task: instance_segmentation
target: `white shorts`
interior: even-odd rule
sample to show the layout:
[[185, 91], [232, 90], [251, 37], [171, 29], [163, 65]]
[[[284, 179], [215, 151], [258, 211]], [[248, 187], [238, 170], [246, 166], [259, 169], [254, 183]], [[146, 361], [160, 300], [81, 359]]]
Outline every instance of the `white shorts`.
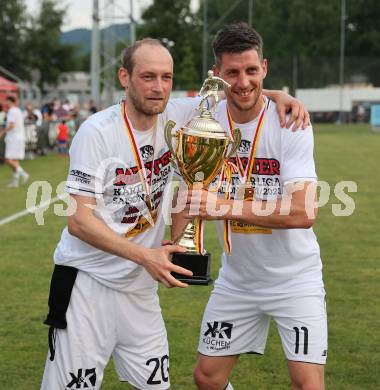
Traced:
[[327, 320], [324, 289], [295, 295], [285, 294], [273, 294], [272, 296], [246, 293], [246, 295], [218, 286], [213, 290], [206, 308], [202, 323], [198, 350], [201, 354], [209, 356], [219, 356], [238, 355], [244, 353], [251, 353], [264, 354], [271, 318], [275, 320], [287, 360], [322, 364], [326, 364], [327, 350]]
[[126, 293], [106, 287], [83, 272], [79, 271], [73, 289], [69, 306], [66, 314], [67, 329], [56, 329], [54, 361], [50, 360], [50, 351], [47, 358], [41, 389], [46, 390], [68, 390], [82, 388], [89, 390], [96, 390], [100, 388], [103, 378], [103, 371], [112, 355], [120, 381], [124, 381], [141, 390], [162, 390], [170, 388], [169, 373], [169, 357], [166, 331], [162, 316], [157, 294], [142, 295]]
[[10, 139], [5, 141], [5, 157], [6, 159], [17, 160], [23, 160], [25, 156], [25, 144], [24, 140], [20, 140], [16, 139], [14, 140]]

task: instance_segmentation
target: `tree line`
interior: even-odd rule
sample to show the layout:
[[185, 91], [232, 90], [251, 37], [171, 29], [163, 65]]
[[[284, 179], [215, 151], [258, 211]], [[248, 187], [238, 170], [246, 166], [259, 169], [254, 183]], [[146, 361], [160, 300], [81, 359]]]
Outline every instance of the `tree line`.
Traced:
[[[292, 87], [320, 87], [330, 84], [337, 84], [339, 79], [339, 67], [341, 12], [341, 0], [253, 0], [250, 14], [249, 0], [200, 0], [198, 10], [192, 11], [189, 0], [154, 0], [143, 12], [137, 31], [137, 38], [146, 36], [161, 39], [171, 51], [175, 62], [175, 89], [198, 89], [202, 79], [202, 50], [204, 19], [204, 7], [207, 7], [207, 63], [209, 68], [213, 63], [211, 45], [213, 36], [224, 24], [249, 20], [264, 38], [264, 56], [269, 59], [270, 72], [265, 84], [269, 87], [279, 88], [285, 85]], [[62, 27], [66, 11], [56, 0], [41, 0], [39, 13], [36, 17], [28, 16], [24, 0], [0, 0], [0, 64], [25, 80], [36, 79], [42, 91], [46, 84], [56, 85], [60, 72], [88, 69], [89, 62], [74, 45], [63, 45], [60, 40]], [[345, 35], [345, 82], [358, 80], [380, 86], [380, 30], [377, 25], [380, 18], [380, 8], [377, 0], [346, 0]]]
[[24, 0], [0, 0], [0, 65], [24, 80], [35, 80], [43, 92], [47, 84], [55, 85], [61, 72], [78, 69], [80, 60], [77, 54], [77, 48], [72, 45], [63, 45], [60, 41], [62, 25], [66, 10], [59, 7], [54, 0], [41, 0], [39, 14], [34, 17], [28, 15]]

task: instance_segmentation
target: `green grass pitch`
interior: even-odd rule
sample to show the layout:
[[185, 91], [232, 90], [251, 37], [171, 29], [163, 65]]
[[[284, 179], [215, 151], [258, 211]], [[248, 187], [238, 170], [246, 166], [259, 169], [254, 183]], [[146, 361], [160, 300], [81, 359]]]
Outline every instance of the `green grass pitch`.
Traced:
[[[369, 126], [315, 126], [315, 152], [319, 179], [329, 182], [332, 193], [329, 203], [321, 208], [314, 228], [321, 246], [329, 321], [329, 354], [326, 369], [326, 388], [336, 390], [380, 389], [380, 303], [380, 219], [379, 172], [380, 134], [371, 133]], [[47, 327], [42, 324], [47, 308], [47, 298], [52, 266], [52, 254], [65, 222], [64, 218], [55, 216], [51, 206], [45, 214], [45, 226], [37, 226], [33, 216], [29, 215], [0, 227], [0, 368], [1, 388], [16, 390], [33, 390], [39, 388], [47, 351]], [[173, 390], [193, 390], [192, 371], [195, 362], [200, 321], [211, 287], [192, 287], [185, 290], [161, 288], [160, 295], [171, 348], [171, 380]], [[242, 356], [232, 376], [231, 380], [236, 390], [271, 389], [290, 389], [285, 361], [277, 332], [272, 323], [265, 356]], [[66, 179], [67, 159], [52, 155], [24, 163], [33, 180], [48, 180], [52, 185], [54, 197], [56, 185]], [[11, 176], [8, 168], [0, 165], [0, 220], [25, 208], [26, 188], [17, 191], [4, 188]], [[342, 180], [356, 181], [358, 188], [357, 193], [351, 193], [356, 205], [354, 213], [348, 217], [333, 217], [332, 203], [341, 203], [333, 194], [335, 184]], [[212, 253], [213, 277], [217, 275], [221, 251], [213, 224], [207, 224], [205, 247]], [[102, 390], [131, 389], [127, 384], [119, 384], [111, 362], [106, 371]]]

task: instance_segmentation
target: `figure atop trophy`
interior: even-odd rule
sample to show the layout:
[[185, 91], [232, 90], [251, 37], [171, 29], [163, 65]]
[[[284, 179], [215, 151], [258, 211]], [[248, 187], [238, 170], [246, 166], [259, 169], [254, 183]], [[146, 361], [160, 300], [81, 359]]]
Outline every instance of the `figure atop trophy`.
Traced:
[[[205, 115], [207, 111], [212, 112], [215, 108], [220, 100], [221, 100], [219, 92], [223, 90], [224, 87], [231, 88], [230, 84], [221, 78], [214, 75], [212, 70], [207, 71], [207, 77], [204, 81], [199, 93], [199, 96], [202, 98], [199, 104], [199, 110]], [[208, 104], [206, 109], [205, 104]]]

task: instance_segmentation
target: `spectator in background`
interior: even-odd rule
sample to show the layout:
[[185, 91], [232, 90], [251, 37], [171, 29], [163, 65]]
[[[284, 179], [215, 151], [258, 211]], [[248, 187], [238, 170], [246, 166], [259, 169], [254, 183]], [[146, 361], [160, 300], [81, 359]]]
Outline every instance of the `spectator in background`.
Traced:
[[43, 120], [46, 121], [50, 121], [54, 119], [54, 106], [53, 102], [47, 102], [49, 103], [45, 103], [41, 110], [43, 116]]
[[54, 97], [52, 100], [52, 104], [54, 112], [58, 110], [60, 108], [61, 104], [60, 99], [59, 101], [58, 97]]
[[42, 123], [42, 113], [36, 108], [34, 108], [32, 103], [28, 102], [25, 107], [25, 109], [23, 113], [25, 125], [27, 123], [31, 124], [35, 124], [38, 128]]
[[34, 108], [32, 102], [27, 102], [25, 109], [23, 113], [24, 118], [25, 134], [25, 157], [30, 159], [34, 158], [35, 154], [38, 154], [38, 140], [40, 135], [39, 133], [42, 122], [42, 115], [40, 111], [36, 108]]
[[0, 103], [0, 129], [5, 125], [5, 121], [6, 115], [4, 109], [3, 111], [3, 107]]
[[357, 122], [360, 123], [364, 123], [365, 121], [366, 110], [363, 104], [358, 104], [357, 109]]
[[[3, 111], [3, 107], [0, 103], [0, 131], [2, 130], [5, 125], [6, 114], [4, 110]], [[0, 138], [0, 163], [1, 165], [4, 161], [4, 157], [5, 145], [4, 141]]]
[[89, 116], [96, 113], [98, 110], [98, 109], [94, 101], [94, 100], [91, 99], [89, 102], [88, 113], [89, 111]]
[[17, 105], [16, 100], [13, 96], [9, 96], [6, 98], [7, 122], [5, 129], [0, 132], [0, 139], [5, 135], [5, 141], [6, 145], [5, 152], [5, 162], [13, 171], [13, 177], [11, 181], [8, 185], [9, 188], [17, 188], [19, 184], [20, 177], [23, 184], [26, 184], [29, 179], [29, 174], [23, 170], [20, 164], [20, 160], [23, 160], [25, 155], [25, 138], [24, 121], [22, 112]]
[[43, 120], [41, 126], [39, 127], [39, 131], [37, 145], [37, 154], [42, 156], [46, 155], [48, 149], [50, 144], [49, 137], [49, 132], [50, 126], [53, 120], [54, 115], [53, 114], [53, 108], [50, 102], [42, 108], [43, 114]]
[[69, 111], [65, 109], [68, 107], [68, 106], [64, 104], [60, 104], [55, 110], [54, 113], [57, 119], [59, 120], [63, 118], [65, 118], [66, 119], [69, 113]]
[[77, 125], [77, 112], [73, 109], [72, 109], [69, 114], [67, 118], [68, 133], [69, 137], [69, 142], [68, 147], [70, 143], [70, 141], [74, 136], [76, 132], [79, 127], [79, 125]]
[[73, 107], [72, 106], [69, 100], [67, 98], [62, 105], [63, 111], [64, 109], [67, 113], [70, 112]]
[[58, 145], [58, 153], [62, 156], [68, 155], [67, 154], [67, 149], [69, 137], [69, 133], [67, 123], [66, 125], [66, 120], [62, 119], [58, 126], [58, 133], [57, 137]]

